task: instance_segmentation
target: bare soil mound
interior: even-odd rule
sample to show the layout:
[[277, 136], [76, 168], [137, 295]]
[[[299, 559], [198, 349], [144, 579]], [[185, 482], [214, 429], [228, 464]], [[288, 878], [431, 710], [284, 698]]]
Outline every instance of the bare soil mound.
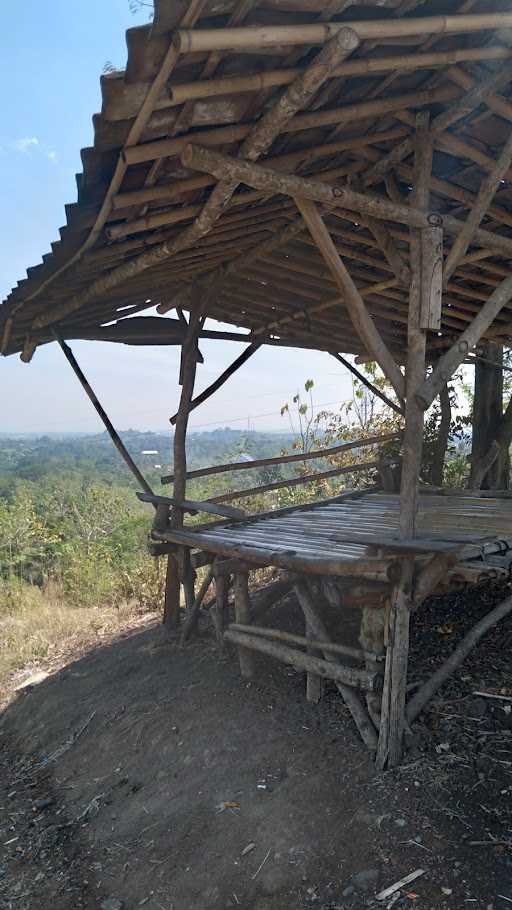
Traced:
[[[492, 631], [409, 735], [409, 754], [401, 770], [377, 775], [336, 692], [328, 692], [318, 708], [305, 702], [303, 677], [292, 669], [260, 659], [258, 683], [242, 683], [234, 654], [220, 660], [208, 629], [185, 650], [165, 640], [155, 624], [94, 649], [17, 697], [4, 712], [1, 728], [0, 906], [20, 910], [79, 908], [170, 910], [307, 910], [358, 910], [365, 907], [507, 910], [512, 906], [512, 720], [506, 693], [511, 683], [509, 661], [512, 622]], [[416, 630], [411, 683], [442, 655], [504, 592], [488, 590], [433, 600], [414, 618]], [[376, 901], [376, 893], [420, 868], [425, 872], [385, 901]], [[480, 690], [502, 695], [500, 700], [473, 695]]]

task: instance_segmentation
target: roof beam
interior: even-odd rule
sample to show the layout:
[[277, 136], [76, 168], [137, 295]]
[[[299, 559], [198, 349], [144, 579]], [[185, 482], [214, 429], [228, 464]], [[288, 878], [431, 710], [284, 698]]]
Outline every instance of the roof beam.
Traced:
[[[169, 259], [177, 252], [193, 245], [210, 231], [227, 207], [240, 181], [221, 178], [194, 222], [172, 242], [162, 244], [111, 271], [107, 275], [96, 280], [85, 291], [36, 319], [34, 323], [34, 328], [41, 328], [62, 318], [127, 280], [151, 267]], [[359, 40], [351, 30], [344, 27], [335, 31], [334, 38], [321, 50], [308, 67], [286, 90], [278, 101], [254, 126], [240, 148], [240, 155], [254, 161], [268, 150], [285, 125], [298, 111], [309, 103], [329, 76], [334, 66], [353, 52], [359, 45]]]
[[307, 45], [324, 44], [343, 28], [348, 27], [354, 30], [360, 40], [371, 40], [440, 34], [464, 34], [474, 32], [512, 28], [512, 13], [486, 13], [454, 16], [440, 16], [378, 20], [324, 23], [311, 25], [253, 26], [249, 28], [201, 29], [178, 29], [175, 35], [175, 41], [181, 53], [209, 52], [215, 50], [230, 50], [259, 49], [289, 45]]
[[[444, 111], [437, 116], [432, 122], [430, 131], [435, 142], [451, 126], [477, 108], [497, 88], [509, 81], [512, 74], [510, 63], [495, 71], [490, 73], [487, 78], [473, 85], [462, 98], [456, 100]], [[380, 181], [390, 168], [394, 167], [411, 154], [414, 149], [414, 136], [405, 139], [387, 155], [369, 169], [362, 179], [365, 186], [370, 186]]]
[[[241, 182], [269, 193], [305, 198], [332, 208], [344, 208], [380, 219], [402, 223], [415, 228], [442, 226], [448, 234], [458, 236], [465, 223], [453, 217], [432, 212], [423, 212], [419, 209], [392, 202], [382, 196], [361, 194], [344, 187], [331, 186], [316, 180], [306, 179], [274, 171], [268, 168], [233, 159], [197, 146], [188, 145], [182, 154], [182, 160], [185, 165], [194, 169], [212, 173], [216, 176], [229, 172]], [[478, 227], [474, 235], [474, 242], [507, 257], [512, 256], [512, 239]]]

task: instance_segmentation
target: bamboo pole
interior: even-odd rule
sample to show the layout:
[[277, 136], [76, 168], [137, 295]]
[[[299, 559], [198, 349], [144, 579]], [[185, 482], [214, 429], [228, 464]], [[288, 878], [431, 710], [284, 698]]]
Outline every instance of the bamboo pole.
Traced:
[[404, 412], [403, 408], [391, 399], [376, 386], [348, 360], [337, 352], [331, 352], [331, 355], [355, 376], [358, 381], [368, 389], [371, 393], [377, 397], [388, 407], [401, 416], [403, 416]]
[[[477, 62], [509, 59], [512, 52], [508, 47], [492, 46], [481, 48], [463, 48], [437, 52], [410, 54], [402, 54], [364, 59], [345, 62], [334, 68], [333, 78], [369, 75], [380, 73], [434, 68], [468, 62]], [[267, 71], [246, 76], [230, 76], [171, 85], [169, 97], [165, 99], [166, 106], [178, 105], [189, 101], [246, 92], [258, 92], [266, 89], [289, 84], [301, 73], [300, 67]]]
[[[313, 450], [308, 452], [290, 455], [272, 456], [267, 458], [257, 459], [250, 462], [233, 462], [197, 469], [187, 472], [187, 479], [234, 471], [246, 470], [271, 465], [286, 464], [320, 458], [324, 458], [343, 453], [354, 448], [361, 448], [400, 439], [400, 431], [386, 434], [373, 435], [362, 439], [351, 440], [329, 448]], [[171, 474], [161, 477], [162, 483], [166, 484], [171, 482], [175, 478]]]
[[153, 492], [150, 486], [133, 460], [106, 413], [80, 367], [73, 353], [70, 348], [57, 333], [54, 333], [56, 339], [67, 360], [74, 372], [105, 427], [114, 445], [129, 469], [134, 476], [138, 483], [146, 493], [152, 496]]
[[[377, 747], [377, 736], [373, 725], [364, 705], [356, 692], [349, 686], [340, 680], [336, 683], [339, 692], [343, 699], [365, 744], [370, 751], [374, 752]], [[312, 598], [308, 585], [304, 582], [298, 582], [295, 587], [296, 595], [306, 620], [312, 632], [319, 641], [331, 643], [327, 630]], [[326, 649], [323, 653], [326, 661], [335, 662], [339, 659]]]
[[298, 208], [321, 254], [343, 294], [344, 302], [356, 331], [370, 354], [377, 362], [392, 385], [399, 399], [403, 399], [404, 393], [403, 377], [394, 359], [379, 333], [349, 273], [340, 257], [331, 237], [314, 203], [298, 196], [295, 200]]
[[478, 622], [465, 636], [449, 657], [438, 669], [417, 691], [408, 703], [407, 710], [407, 719], [410, 724], [416, 719], [428, 702], [439, 688], [454, 672], [484, 635], [500, 621], [512, 612], [512, 596], [499, 604]]
[[[248, 572], [237, 572], [234, 576], [234, 603], [236, 623], [245, 625], [250, 624], [251, 614], [250, 600], [248, 586], [248, 580], [249, 576]], [[254, 656], [251, 650], [247, 647], [243, 647], [243, 641], [239, 643], [238, 652], [241, 674], [243, 678], [250, 679], [254, 677], [255, 673], [255, 665]], [[224, 632], [224, 638], [228, 637], [227, 632]], [[250, 638], [246, 634], [243, 638]]]
[[318, 640], [311, 629], [311, 637], [291, 633], [278, 629], [263, 627], [256, 625], [248, 625], [233, 623], [228, 627], [234, 631], [244, 632], [287, 643], [296, 644], [305, 648], [311, 647], [317, 650], [321, 650], [329, 654], [335, 654], [351, 658], [356, 660], [363, 661], [367, 658], [376, 664], [378, 656], [370, 652], [329, 641]]
[[321, 575], [330, 575], [353, 578], [363, 578], [370, 581], [387, 582], [397, 580], [399, 562], [394, 558], [363, 557], [356, 559], [344, 559], [325, 557], [303, 557], [290, 552], [286, 548], [255, 546], [228, 542], [205, 531], [200, 532], [185, 530], [169, 529], [161, 532], [153, 530], [152, 534], [153, 540], [159, 540], [195, 548], [199, 547], [212, 553], [230, 558], [238, 558], [257, 566], [275, 565], [295, 571]]
[[[223, 372], [217, 379], [194, 399], [190, 403], [189, 411], [192, 411], [213, 395], [250, 357], [252, 357], [261, 346], [261, 344], [250, 344]], [[170, 424], [175, 424], [177, 419], [177, 413], [170, 418]]]
[[202, 604], [205, 596], [213, 580], [213, 570], [211, 567], [207, 572], [185, 622], [183, 628], [181, 636], [181, 644], [184, 645], [197, 625]]
[[[310, 128], [349, 124], [372, 117], [379, 117], [386, 113], [405, 112], [410, 107], [421, 107], [448, 101], [460, 95], [460, 91], [454, 85], [433, 90], [423, 90], [401, 94], [377, 101], [356, 102], [332, 109], [296, 114], [282, 128], [282, 133], [297, 132]], [[125, 149], [123, 153], [127, 163], [133, 165], [163, 157], [172, 157], [180, 154], [184, 148], [191, 140], [190, 134], [172, 139], [155, 140]], [[201, 146], [208, 147], [231, 144], [242, 140], [250, 135], [253, 124], [245, 124], [208, 129], [201, 131]]]
[[323, 44], [344, 28], [353, 29], [360, 41], [441, 34], [466, 34], [482, 31], [493, 31], [512, 27], [512, 13], [486, 13], [482, 14], [360, 21], [336, 22], [308, 25], [252, 26], [248, 28], [202, 29], [177, 29], [174, 40], [181, 54], [219, 50], [233, 51], [246, 49], [260, 49], [288, 45], [308, 45]]
[[[436, 142], [443, 138], [444, 132], [456, 122], [466, 116], [481, 104], [494, 89], [510, 79], [510, 64], [488, 74], [486, 78], [477, 83], [461, 98], [457, 99], [445, 110], [434, 118], [431, 124], [431, 131]], [[365, 186], [369, 186], [381, 180], [388, 170], [395, 167], [414, 150], [414, 137], [409, 137], [397, 146], [364, 174], [363, 181]]]
[[367, 470], [378, 469], [383, 463], [388, 464], [393, 463], [393, 460], [384, 461], [375, 461], [363, 462], [351, 465], [338, 467], [322, 472], [315, 473], [273, 482], [263, 485], [220, 494], [219, 496], [211, 497], [206, 502], [215, 503], [241, 499], [286, 487], [292, 487], [312, 482], [317, 482], [348, 473], [355, 473]]
[[[426, 361], [426, 334], [421, 328], [422, 296], [428, 290], [422, 281], [422, 248], [421, 239], [417, 232], [411, 232], [410, 245], [411, 284], [409, 302], [409, 314], [407, 338], [406, 391], [405, 427], [403, 436], [399, 526], [400, 537], [409, 539], [415, 536], [419, 478], [423, 438], [424, 413], [415, 397], [416, 390], [424, 380]], [[377, 759], [377, 766], [382, 770], [385, 766], [394, 767], [401, 762], [405, 714], [409, 644], [409, 613], [414, 570], [414, 558], [403, 558], [401, 577], [395, 591], [389, 618], [388, 640]], [[428, 210], [433, 147], [428, 115], [421, 113], [417, 115], [413, 193], [412, 203], [424, 211]]]
[[[202, 326], [200, 313], [201, 301], [197, 300], [195, 310], [190, 315], [187, 333], [182, 345], [180, 376], [182, 387], [173, 443], [174, 467], [173, 498], [179, 502], [186, 500], [186, 440], [190, 403], [192, 399], [197, 365], [197, 338]], [[187, 598], [188, 617], [193, 613], [193, 601], [190, 577], [189, 552], [183, 547], [178, 550], [178, 559], [172, 557], [167, 577], [166, 588], [166, 600], [169, 628], [178, 627], [180, 620], [180, 579], [184, 587]], [[183, 526], [184, 510], [176, 504], [170, 512], [170, 527], [177, 530]], [[169, 572], [179, 571], [178, 579], [169, 579]]]
[[[276, 642], [264, 639], [260, 636], [246, 633], [238, 632], [228, 628], [224, 634], [224, 639], [239, 646], [239, 651], [247, 651], [253, 657], [250, 651], [257, 651], [299, 669], [317, 674], [324, 678], [331, 679], [345, 685], [372, 691], [378, 686], [378, 678], [377, 674], [342, 665], [332, 660], [326, 660], [314, 657]], [[243, 674], [246, 678], [250, 678], [247, 673]]]

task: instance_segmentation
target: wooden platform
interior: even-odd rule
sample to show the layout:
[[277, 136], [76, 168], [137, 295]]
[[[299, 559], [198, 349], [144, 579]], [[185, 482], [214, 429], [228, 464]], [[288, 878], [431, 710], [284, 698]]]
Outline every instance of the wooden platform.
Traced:
[[200, 530], [167, 531], [162, 535], [165, 540], [224, 556], [241, 556], [249, 562], [292, 568], [298, 560], [306, 571], [347, 575], [347, 562], [378, 560], [378, 553], [408, 552], [420, 554], [455, 551], [458, 560], [467, 561], [505, 552], [512, 547], [512, 498], [486, 498], [479, 496], [422, 494], [420, 498], [417, 535], [413, 541], [403, 541], [398, 539], [399, 496], [380, 493], [368, 493], [355, 498], [344, 498], [263, 516], [254, 516], [242, 521], [216, 523], [209, 528]]

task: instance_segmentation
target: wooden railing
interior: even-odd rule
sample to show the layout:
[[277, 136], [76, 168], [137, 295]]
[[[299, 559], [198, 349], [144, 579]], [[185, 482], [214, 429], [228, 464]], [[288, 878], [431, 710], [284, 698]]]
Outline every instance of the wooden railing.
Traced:
[[[364, 438], [366, 439], [353, 440], [328, 448], [290, 455], [281, 455], [247, 461], [221, 464], [193, 470], [186, 473], [186, 480], [190, 479], [208, 476], [215, 474], [252, 469], [260, 467], [301, 462], [308, 460], [324, 458], [357, 448], [358, 449], [399, 439], [401, 438], [401, 432], [395, 432]], [[174, 474], [163, 475], [161, 479], [162, 484], [171, 484], [174, 479]]]

